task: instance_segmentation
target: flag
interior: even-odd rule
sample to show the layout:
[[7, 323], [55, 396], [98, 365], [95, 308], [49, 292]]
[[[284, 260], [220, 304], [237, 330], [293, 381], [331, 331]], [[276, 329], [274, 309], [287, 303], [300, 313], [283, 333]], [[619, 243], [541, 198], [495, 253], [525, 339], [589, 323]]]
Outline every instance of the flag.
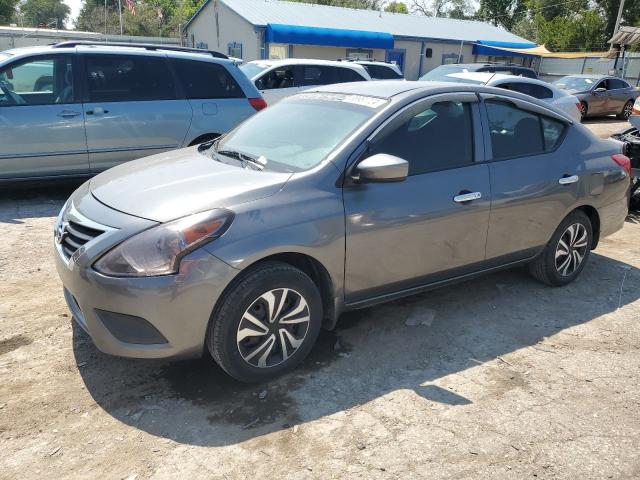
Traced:
[[133, 0], [125, 0], [126, 2], [127, 7], [131, 13], [131, 14], [135, 16], [136, 12], [135, 11], [135, 6], [133, 2]]

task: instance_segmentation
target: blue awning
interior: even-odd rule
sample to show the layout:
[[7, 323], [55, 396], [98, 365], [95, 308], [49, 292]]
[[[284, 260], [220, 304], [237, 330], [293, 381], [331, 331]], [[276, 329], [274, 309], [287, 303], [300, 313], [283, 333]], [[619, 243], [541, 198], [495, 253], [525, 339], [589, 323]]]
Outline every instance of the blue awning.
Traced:
[[521, 57], [540, 56], [536, 53], [516, 52], [502, 49], [528, 49], [537, 47], [536, 43], [528, 42], [506, 42], [496, 41], [480, 40], [473, 46], [473, 54], [478, 55], [505, 56]]
[[366, 31], [299, 26], [294, 25], [274, 24], [268, 24], [266, 32], [266, 41], [272, 43], [276, 43], [310, 45], [331, 46], [359, 48], [394, 49], [394, 38], [390, 33]]

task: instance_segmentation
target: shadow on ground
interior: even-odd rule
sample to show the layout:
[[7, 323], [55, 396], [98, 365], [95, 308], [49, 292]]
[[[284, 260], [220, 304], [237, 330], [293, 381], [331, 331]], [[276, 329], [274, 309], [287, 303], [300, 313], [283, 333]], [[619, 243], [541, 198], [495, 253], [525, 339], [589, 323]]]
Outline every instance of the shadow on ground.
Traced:
[[26, 183], [0, 184], [0, 224], [4, 223], [21, 224], [24, 218], [50, 217], [56, 215], [66, 200], [84, 180], [59, 180], [45, 183]]
[[[323, 332], [310, 357], [295, 371], [265, 385], [244, 385], [229, 379], [209, 357], [197, 361], [168, 362], [119, 359], [100, 354], [81, 329], [74, 328], [73, 348], [80, 372], [88, 390], [98, 404], [113, 417], [129, 425], [155, 435], [194, 445], [229, 445], [323, 417], [373, 400], [398, 389], [410, 389], [425, 402], [435, 402], [461, 408], [479, 399], [465, 397], [438, 384], [439, 380], [531, 345], [553, 354], [562, 354], [558, 347], [545, 343], [547, 338], [568, 328], [588, 322], [636, 300], [640, 294], [640, 270], [594, 253], [580, 279], [567, 287], [555, 289], [538, 284], [521, 268], [495, 274], [406, 299], [343, 315], [335, 332]], [[518, 374], [505, 376], [496, 369], [496, 379], [486, 386], [487, 393], [527, 387], [526, 378]], [[407, 326], [407, 318], [416, 315], [427, 319], [422, 326]], [[189, 319], [175, 319], [186, 323]]]

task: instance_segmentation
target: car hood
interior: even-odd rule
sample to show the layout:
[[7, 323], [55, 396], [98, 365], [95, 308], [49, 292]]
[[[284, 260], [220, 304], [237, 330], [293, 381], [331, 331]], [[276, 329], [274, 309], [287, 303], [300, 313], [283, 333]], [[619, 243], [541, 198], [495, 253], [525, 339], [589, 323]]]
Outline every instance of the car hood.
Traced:
[[251, 170], [218, 162], [199, 152], [196, 146], [160, 154], [125, 163], [106, 171], [90, 180], [90, 191], [98, 201], [116, 210], [139, 217], [160, 222], [165, 222], [190, 214], [217, 208], [228, 207], [270, 196], [279, 191], [290, 177], [290, 173]]

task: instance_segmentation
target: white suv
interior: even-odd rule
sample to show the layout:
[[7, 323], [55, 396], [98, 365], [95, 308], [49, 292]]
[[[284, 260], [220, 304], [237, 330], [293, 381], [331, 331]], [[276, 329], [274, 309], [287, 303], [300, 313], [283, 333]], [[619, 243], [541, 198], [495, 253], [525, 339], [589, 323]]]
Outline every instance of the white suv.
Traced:
[[282, 60], [258, 60], [244, 64], [240, 68], [262, 94], [268, 104], [272, 104], [288, 96], [310, 88], [329, 84], [371, 80], [371, 77], [363, 66], [355, 63], [335, 61], [304, 59], [286, 59]]
[[373, 80], [403, 80], [404, 76], [397, 64], [372, 60], [358, 60], [354, 62], [363, 66], [367, 71]]

